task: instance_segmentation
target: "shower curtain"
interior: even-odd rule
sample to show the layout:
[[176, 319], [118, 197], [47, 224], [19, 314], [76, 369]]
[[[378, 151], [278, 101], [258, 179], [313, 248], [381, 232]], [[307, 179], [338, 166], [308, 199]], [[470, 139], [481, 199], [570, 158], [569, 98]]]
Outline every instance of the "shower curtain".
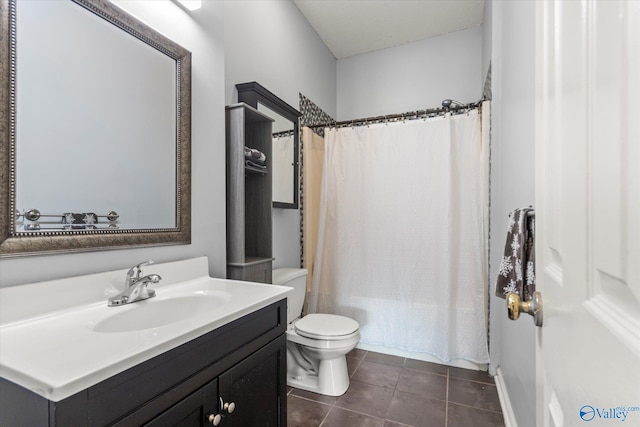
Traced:
[[460, 358], [477, 363], [488, 363], [487, 328], [487, 254], [488, 154], [481, 133], [481, 118], [476, 109], [465, 114], [349, 128], [327, 129], [316, 259], [308, 311], [344, 315], [357, 320], [361, 328], [361, 343], [433, 355], [445, 362]]
[[[308, 127], [303, 127], [303, 144], [301, 144], [304, 162], [302, 162], [303, 174], [303, 198], [304, 202], [302, 212], [303, 238], [303, 267], [308, 270], [307, 281], [307, 290], [311, 289], [317, 243], [318, 226], [320, 207], [320, 197], [322, 185], [322, 174], [324, 158], [324, 138], [316, 134]], [[308, 308], [305, 306], [305, 315]]]

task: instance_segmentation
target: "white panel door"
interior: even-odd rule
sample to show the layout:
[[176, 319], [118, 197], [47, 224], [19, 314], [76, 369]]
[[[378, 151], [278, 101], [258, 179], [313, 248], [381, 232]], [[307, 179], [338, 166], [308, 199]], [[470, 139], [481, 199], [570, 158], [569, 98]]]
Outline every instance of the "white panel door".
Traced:
[[537, 426], [640, 426], [640, 1], [619, 0], [585, 1], [550, 0], [537, 2], [536, 21], [536, 249], [538, 285], [544, 304], [544, 326], [538, 330], [536, 341], [537, 385]]

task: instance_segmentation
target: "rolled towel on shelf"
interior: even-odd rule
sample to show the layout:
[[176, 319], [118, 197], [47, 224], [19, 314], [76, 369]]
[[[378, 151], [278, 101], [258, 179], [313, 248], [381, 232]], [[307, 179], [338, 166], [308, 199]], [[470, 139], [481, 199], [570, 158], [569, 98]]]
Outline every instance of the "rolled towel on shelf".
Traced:
[[266, 155], [260, 151], [256, 149], [250, 148], [246, 146], [244, 146], [244, 151], [245, 159], [257, 164], [262, 165], [264, 165], [266, 161]]

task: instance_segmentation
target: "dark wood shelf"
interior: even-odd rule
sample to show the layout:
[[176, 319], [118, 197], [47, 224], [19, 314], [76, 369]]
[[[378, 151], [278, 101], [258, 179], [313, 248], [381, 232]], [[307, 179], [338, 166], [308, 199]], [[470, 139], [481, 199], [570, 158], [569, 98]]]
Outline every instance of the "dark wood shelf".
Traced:
[[268, 170], [265, 168], [266, 169], [256, 168], [251, 166], [245, 165], [245, 171], [247, 174], [260, 175], [266, 175], [268, 174]]
[[[239, 103], [226, 107], [226, 118], [227, 232], [227, 278], [266, 283], [271, 283], [272, 253], [272, 183], [270, 178], [261, 178], [271, 172], [272, 138], [272, 119], [254, 108], [243, 103]], [[244, 150], [245, 145], [263, 152], [268, 160], [265, 169], [248, 166], [245, 161]]]

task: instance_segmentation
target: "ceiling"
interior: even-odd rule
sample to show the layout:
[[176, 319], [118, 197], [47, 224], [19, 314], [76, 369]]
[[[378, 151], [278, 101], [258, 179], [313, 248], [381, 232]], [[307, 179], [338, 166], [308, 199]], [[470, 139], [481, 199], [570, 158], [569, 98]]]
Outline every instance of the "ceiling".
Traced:
[[293, 0], [297, 6], [337, 59], [339, 59], [420, 40], [472, 27], [482, 23], [485, 0]]

